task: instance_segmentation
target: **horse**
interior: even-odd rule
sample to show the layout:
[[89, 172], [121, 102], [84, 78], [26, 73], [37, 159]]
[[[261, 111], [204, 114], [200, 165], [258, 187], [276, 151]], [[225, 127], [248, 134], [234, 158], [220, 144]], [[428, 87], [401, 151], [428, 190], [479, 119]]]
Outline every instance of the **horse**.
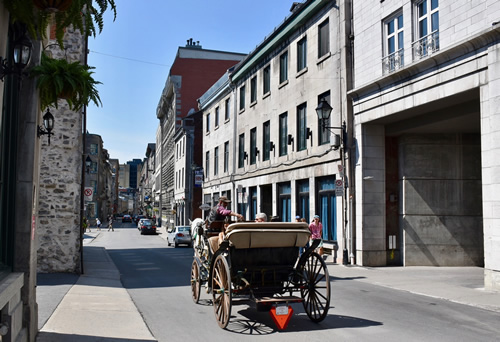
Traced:
[[202, 243], [202, 237], [198, 234], [200, 226], [202, 228], [204, 224], [204, 220], [201, 218], [197, 218], [192, 221], [190, 221], [191, 229], [191, 236], [193, 240], [193, 245], [195, 248], [200, 246]]

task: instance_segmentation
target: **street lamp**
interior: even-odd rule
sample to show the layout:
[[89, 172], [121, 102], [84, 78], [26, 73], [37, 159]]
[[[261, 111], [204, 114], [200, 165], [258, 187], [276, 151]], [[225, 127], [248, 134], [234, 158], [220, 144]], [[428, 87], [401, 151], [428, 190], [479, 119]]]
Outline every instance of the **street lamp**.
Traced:
[[[332, 108], [328, 102], [323, 98], [318, 105], [316, 109], [317, 115], [320, 121], [321, 127], [323, 130], [327, 129], [331, 131], [334, 135], [334, 141], [331, 143], [335, 150], [340, 148], [342, 143], [344, 143], [344, 137], [346, 129], [346, 125], [345, 120], [341, 127], [326, 126], [329, 121]], [[342, 136], [334, 133], [331, 129], [340, 129], [342, 133]]]
[[[317, 114], [320, 121], [321, 127], [323, 130], [327, 129], [331, 131], [334, 135], [334, 141], [331, 143], [335, 150], [341, 148], [341, 161], [343, 173], [344, 175], [344, 164], [345, 166], [344, 153], [343, 148], [346, 142], [346, 125], [345, 120], [341, 127], [337, 127], [327, 126], [331, 114], [332, 108], [328, 102], [323, 98], [318, 105], [316, 109]], [[344, 242], [343, 255], [343, 264], [346, 265], [348, 264], [348, 253], [347, 246], [345, 218], [347, 214], [346, 211], [347, 207], [346, 204], [346, 200], [345, 181], [343, 181], [343, 194], [342, 198], [343, 212], [343, 238]], [[338, 135], [333, 132], [332, 129], [341, 129], [341, 135]]]
[[92, 162], [92, 159], [87, 155], [86, 159], [85, 160], [86, 172], [89, 173]]
[[39, 137], [43, 135], [48, 135], [48, 145], [50, 145], [50, 136], [53, 135], [52, 130], [54, 126], [54, 117], [47, 108], [47, 111], [43, 117], [43, 127], [39, 126], [38, 127], [37, 132], [37, 136]]

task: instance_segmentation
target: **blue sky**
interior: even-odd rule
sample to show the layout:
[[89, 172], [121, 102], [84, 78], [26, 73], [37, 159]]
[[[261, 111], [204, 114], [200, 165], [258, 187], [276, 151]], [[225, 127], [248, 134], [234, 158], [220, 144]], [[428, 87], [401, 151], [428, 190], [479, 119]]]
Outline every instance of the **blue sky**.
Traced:
[[115, 0], [117, 7], [117, 19], [113, 22], [110, 13], [105, 19], [103, 32], [95, 38], [89, 38], [89, 48], [88, 65], [96, 67], [94, 78], [103, 83], [97, 87], [104, 106], [98, 107], [91, 105], [87, 108], [87, 130], [91, 133], [101, 135], [105, 147], [109, 152], [111, 158], [118, 158], [121, 164], [135, 158], [144, 159], [147, 145], [155, 142], [158, 123], [156, 116], [156, 108], [171, 66], [179, 46], [184, 46], [189, 38], [199, 42], [204, 49], [249, 53], [289, 15], [293, 0], [181, 0]]

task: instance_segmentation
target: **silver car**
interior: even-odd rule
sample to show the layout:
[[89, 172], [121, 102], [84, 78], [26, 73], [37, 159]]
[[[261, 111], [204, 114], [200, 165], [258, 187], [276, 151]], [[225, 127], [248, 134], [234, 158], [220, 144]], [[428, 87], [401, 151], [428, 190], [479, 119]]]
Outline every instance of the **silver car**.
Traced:
[[185, 244], [189, 246], [192, 246], [192, 238], [190, 232], [190, 226], [176, 226], [176, 227], [168, 229], [167, 234], [167, 243], [169, 247], [172, 243], [173, 243], [176, 248], [180, 244]]

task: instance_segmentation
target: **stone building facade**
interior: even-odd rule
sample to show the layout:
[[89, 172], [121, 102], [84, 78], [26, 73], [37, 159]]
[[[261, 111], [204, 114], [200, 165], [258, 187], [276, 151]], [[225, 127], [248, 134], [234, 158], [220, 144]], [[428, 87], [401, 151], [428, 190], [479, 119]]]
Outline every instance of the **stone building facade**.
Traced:
[[[81, 273], [81, 267], [81, 210], [80, 206], [82, 177], [83, 136], [82, 132], [83, 118], [81, 111], [77, 112], [69, 110], [66, 101], [60, 100], [57, 108], [48, 108], [55, 118], [53, 133], [49, 145], [46, 137], [42, 137], [42, 151], [40, 161], [40, 191], [38, 241], [38, 271], [43, 273], [60, 272]], [[58, 58], [65, 58], [69, 61], [77, 61], [85, 64], [85, 39], [77, 30], [67, 29], [64, 39], [66, 50], [61, 50], [54, 40], [50, 39], [44, 52]]]
[[[297, 215], [309, 222], [317, 213], [322, 218], [324, 246], [334, 252], [338, 246], [346, 247], [346, 231], [347, 209], [344, 169], [348, 162], [342, 125], [349, 122], [349, 113], [345, 96], [346, 85], [349, 81], [347, 73], [346, 34], [350, 12], [344, 1], [307, 1], [292, 6], [291, 13], [254, 51], [199, 99], [204, 115], [204, 159], [205, 177], [203, 189], [206, 203], [214, 205], [222, 194], [232, 199], [232, 209], [244, 215], [247, 220], [254, 220], [257, 212], [265, 212], [268, 217], [277, 216], [281, 221], [292, 222]], [[316, 108], [323, 100], [333, 107], [326, 130], [318, 118]]]
[[356, 264], [371, 266], [394, 265], [484, 266], [485, 288], [500, 289], [500, 195], [498, 174], [500, 170], [500, 111], [499, 107], [500, 47], [500, 2], [492, 0], [397, 0], [399, 1], [353, 2], [354, 86], [349, 95], [353, 103], [356, 150]]

